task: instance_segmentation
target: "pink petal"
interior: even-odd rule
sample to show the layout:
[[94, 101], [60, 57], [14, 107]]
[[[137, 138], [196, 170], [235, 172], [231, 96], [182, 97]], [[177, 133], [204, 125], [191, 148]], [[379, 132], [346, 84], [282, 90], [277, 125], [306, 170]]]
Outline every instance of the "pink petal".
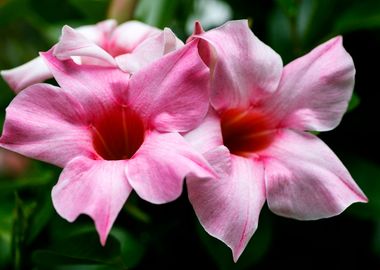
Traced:
[[52, 50], [45, 53], [41, 53], [41, 55], [47, 64], [61, 88], [80, 102], [89, 116], [96, 116], [104, 110], [115, 105], [118, 101], [116, 99], [123, 94], [120, 94], [128, 89], [129, 75], [121, 71], [117, 68], [96, 66], [78, 65], [71, 60], [60, 61], [52, 55]]
[[118, 65], [122, 70], [127, 72], [134, 73], [138, 70], [150, 63], [158, 59], [164, 55], [177, 49], [183, 46], [183, 44], [175, 35], [169, 28], [165, 28], [161, 33], [154, 36], [148, 38], [134, 49], [133, 52], [124, 54], [116, 57], [116, 61]]
[[[211, 101], [213, 105], [217, 110], [225, 108], [238, 107], [245, 107], [258, 101], [264, 94], [274, 92], [277, 88], [281, 76], [282, 68], [282, 61], [279, 55], [257, 38], [249, 28], [246, 20], [228, 22], [220, 27], [192, 37], [201, 39], [208, 42], [213, 48], [214, 52], [210, 52], [211, 58], [216, 56], [216, 59], [210, 60], [212, 77], [211, 90]], [[199, 43], [200, 54], [204, 56], [207, 44]], [[195, 32], [202, 32], [198, 25]]]
[[149, 65], [145, 67], [131, 77], [129, 90], [126, 103], [129, 104], [146, 119], [150, 119], [152, 126], [161, 131], [174, 131], [185, 132], [195, 127], [202, 121], [208, 110], [208, 96], [209, 74], [208, 68], [205, 66], [199, 57], [197, 50], [197, 44], [192, 42], [180, 49], [166, 55]]
[[193, 175], [204, 178], [216, 176], [214, 172], [202, 155], [192, 149], [190, 145], [177, 133], [161, 133], [152, 131], [146, 135], [144, 143], [128, 163], [127, 173], [127, 177], [131, 185], [140, 197], [150, 202], [158, 204], [169, 202], [174, 200], [179, 197], [182, 191], [183, 181], [186, 176]]
[[102, 48], [92, 41], [81, 34], [77, 31], [66, 25], [62, 30], [62, 34], [60, 40], [54, 48], [53, 53], [58, 59], [63, 60], [71, 59], [71, 57], [84, 57], [81, 62], [83, 64], [89, 64], [109, 66], [115, 66], [116, 62], [112, 56]]
[[36, 84], [26, 89], [16, 96], [7, 109], [7, 112], [2, 135], [0, 139], [0, 146], [27, 156], [54, 164], [62, 167], [73, 158], [79, 155], [89, 157], [93, 156], [92, 143], [89, 131], [85, 125], [84, 113], [81, 105], [61, 89], [47, 84]]
[[111, 37], [112, 33], [115, 29], [117, 27], [117, 23], [116, 20], [110, 19], [97, 23], [96, 25], [88, 25], [79, 27], [75, 29], [78, 32], [88, 39], [95, 43], [96, 44], [101, 47], [105, 42], [107, 40]]
[[[234, 261], [236, 262], [245, 248], [248, 242], [256, 230], [258, 225], [259, 214], [265, 201], [264, 173], [262, 163], [254, 160], [232, 155], [232, 166], [230, 175], [220, 179], [202, 180], [191, 177], [187, 177], [187, 185], [190, 200], [201, 224], [209, 234], [219, 239], [229, 246], [233, 253]], [[216, 164], [211, 165], [216, 166]]]
[[131, 52], [141, 43], [146, 39], [155, 35], [159, 34], [162, 30], [137, 21], [128, 21], [118, 26], [113, 33], [110, 42], [113, 46], [117, 47], [122, 48], [126, 51]]
[[113, 224], [132, 190], [131, 186], [129, 185], [124, 172], [126, 165], [126, 161], [115, 161], [93, 160], [81, 157], [73, 160], [65, 167], [61, 175], [57, 184], [53, 187], [52, 194], [53, 203], [56, 210], [62, 217], [72, 222], [81, 214], [85, 214], [89, 216], [94, 220], [102, 245], [105, 245], [106, 240]]
[[329, 217], [340, 214], [343, 210], [353, 203], [358, 202], [367, 202], [367, 198], [354, 181], [345, 167], [331, 150], [319, 139], [313, 135], [305, 133], [299, 133], [289, 130], [282, 130], [278, 136], [277, 140], [267, 149], [263, 155], [267, 156], [265, 163], [265, 172], [267, 200], [270, 208], [276, 214], [297, 219], [306, 220], [311, 220]]
[[200, 125], [194, 129], [184, 135], [185, 139], [198, 151], [201, 153], [205, 153], [222, 145], [223, 145], [223, 141], [221, 129], [220, 118], [212, 108], [210, 108], [208, 113]]
[[309, 130], [326, 131], [335, 128], [339, 123], [343, 115], [347, 108], [352, 92], [354, 84], [355, 69], [352, 59], [342, 46], [342, 37], [336, 37], [316, 48], [308, 54], [292, 62], [285, 67], [278, 91], [273, 96], [271, 102], [271, 107], [277, 115], [277, 118], [282, 119], [282, 125], [302, 130]]
[[50, 71], [47, 67], [43, 60], [39, 57], [38, 57], [22, 65], [12, 69], [8, 70], [4, 70], [0, 72], [1, 75], [15, 93], [18, 93], [25, 88], [33, 84], [37, 83], [42, 82], [52, 77], [52, 75]]

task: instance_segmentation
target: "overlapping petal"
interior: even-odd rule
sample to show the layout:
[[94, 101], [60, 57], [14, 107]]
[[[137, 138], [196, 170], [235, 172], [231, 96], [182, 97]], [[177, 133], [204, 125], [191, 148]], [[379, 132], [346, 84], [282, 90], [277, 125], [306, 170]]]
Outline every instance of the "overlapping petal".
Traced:
[[[124, 53], [133, 51], [138, 45], [148, 38], [159, 34], [162, 30], [137, 21], [129, 21], [120, 25], [113, 31], [112, 35], [109, 39], [108, 46], [109, 48], [113, 47], [114, 48], [120, 48]], [[114, 53], [119, 55], [122, 53]]]
[[6, 119], [4, 125], [2, 137], [0, 139], [0, 146], [5, 148], [33, 158], [41, 160], [63, 167], [73, 158], [77, 156], [82, 156], [93, 157], [94, 155], [92, 144], [86, 124], [82, 106], [68, 94], [61, 89], [47, 84], [36, 84], [26, 89], [16, 96], [7, 109]]
[[1, 75], [15, 93], [19, 92], [28, 86], [33, 84], [42, 82], [52, 77], [52, 75], [50, 71], [47, 67], [43, 60], [39, 57], [38, 57], [22, 65], [12, 69], [8, 70], [4, 70], [0, 72]]
[[122, 70], [127, 72], [134, 73], [138, 70], [168, 53], [176, 50], [182, 47], [183, 43], [175, 35], [169, 28], [165, 28], [162, 32], [151, 37], [146, 39], [133, 50], [133, 53], [126, 53], [116, 57], [116, 61], [118, 65]]
[[77, 31], [81, 34], [88, 39], [92, 41], [99, 46], [102, 46], [110, 37], [117, 26], [117, 21], [113, 19], [109, 19], [100, 22], [94, 25], [89, 25], [81, 26], [75, 29]]
[[186, 176], [191, 174], [201, 178], [208, 178], [215, 177], [215, 173], [203, 156], [199, 153], [192, 149], [182, 136], [177, 133], [162, 133], [153, 131], [146, 135], [146, 136], [143, 144], [131, 160], [128, 161], [128, 165], [126, 172], [130, 184], [140, 197], [150, 202], [158, 204], [172, 201], [179, 197], [182, 191], [183, 181]]
[[60, 40], [54, 48], [53, 53], [58, 59], [63, 60], [72, 59], [72, 57], [80, 57], [76, 58], [79, 64], [93, 64], [107, 66], [115, 66], [116, 64], [115, 59], [107, 52], [93, 41], [87, 38], [74, 29], [66, 25], [62, 30], [62, 34]]
[[[187, 183], [189, 198], [198, 217], [202, 225], [209, 234], [219, 239], [225, 243], [232, 249], [234, 260], [237, 261], [248, 242], [256, 230], [258, 225], [259, 214], [265, 201], [264, 171], [262, 163], [254, 160], [232, 155], [231, 158], [232, 164], [230, 174], [218, 179], [205, 180], [188, 177]], [[215, 166], [219, 165], [214, 163]]]
[[58, 213], [72, 223], [80, 214], [85, 214], [89, 216], [93, 219], [100, 238], [101, 243], [105, 245], [106, 239], [117, 216], [127, 199], [132, 189], [127, 180], [125, 174], [126, 160], [116, 161], [92, 160], [80, 157], [71, 161], [64, 169], [57, 184], [53, 187], [52, 194], [53, 204]]
[[355, 69], [353, 61], [351, 57], [345, 50], [342, 45], [342, 37], [336, 37], [317, 47], [308, 54], [293, 61], [285, 67], [278, 91], [264, 105], [270, 107], [271, 113], [275, 117], [281, 120], [282, 126], [295, 128], [301, 130], [307, 130], [326, 131], [335, 128], [339, 123], [347, 108], [353, 89], [354, 83]]
[[268, 157], [265, 163], [266, 196], [270, 209], [277, 214], [288, 217], [305, 220], [324, 218], [333, 216], [339, 214], [350, 205], [355, 202], [366, 202], [367, 198], [354, 181], [347, 170], [332, 151], [319, 139], [314, 135], [287, 130], [283, 130], [275, 142], [262, 154]]
[[194, 129], [184, 134], [185, 139], [198, 151], [203, 154], [216, 148], [223, 145], [223, 141], [219, 119], [217, 114], [211, 107], [206, 116], [203, 120], [201, 124]]
[[[211, 45], [214, 51], [209, 54], [216, 59], [210, 59], [211, 67], [211, 101], [215, 109], [221, 109], [235, 107], [248, 107], [251, 103], [255, 104], [263, 95], [274, 92], [276, 90], [281, 77], [282, 67], [282, 61], [279, 55], [257, 38], [248, 27], [247, 21], [231, 21], [218, 28], [191, 37], [190, 40], [195, 39], [202, 39], [208, 43], [199, 43], [200, 51], [205, 51], [204, 46]], [[194, 33], [202, 32], [199, 30]]]
[[77, 65], [71, 59], [62, 61], [54, 57], [52, 50], [45, 53], [41, 53], [41, 55], [54, 76], [54, 77], [63, 90], [67, 92], [80, 102], [88, 114], [94, 117], [108, 108], [114, 106], [117, 102], [117, 97], [122, 95], [121, 93], [128, 90], [129, 75], [116, 68], [108, 67], [81, 65]]
[[208, 100], [209, 72], [207, 68], [200, 59], [197, 50], [197, 44], [193, 42], [188, 44], [182, 48], [166, 55], [142, 69], [137, 73], [132, 76], [129, 84], [130, 90], [126, 96], [126, 103], [133, 107], [145, 119], [150, 119], [150, 124], [157, 129], [161, 131], [172, 131], [185, 132], [200, 124], [208, 110]]

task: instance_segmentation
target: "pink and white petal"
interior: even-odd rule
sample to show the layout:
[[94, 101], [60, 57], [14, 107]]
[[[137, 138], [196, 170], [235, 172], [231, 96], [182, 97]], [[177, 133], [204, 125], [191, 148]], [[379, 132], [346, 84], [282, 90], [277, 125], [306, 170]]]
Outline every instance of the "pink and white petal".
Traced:
[[194, 22], [194, 27], [192, 35], [188, 38], [186, 42], [190, 42], [191, 41], [195, 38], [197, 38], [194, 36], [200, 35], [204, 33], [205, 33], [205, 32], [200, 22], [200, 20], [199, 22], [198, 20]]
[[96, 43], [91, 40], [87, 38], [77, 31], [66, 25], [62, 30], [62, 34], [60, 40], [56, 45], [53, 50], [53, 55], [60, 60], [72, 59], [72, 57], [79, 57], [80, 63], [78, 64], [83, 64], [109, 66], [116, 66], [115, 59], [107, 52], [103, 48], [99, 47]]
[[[208, 43], [199, 43], [199, 50], [204, 59], [205, 57], [208, 44], [213, 47], [213, 51], [210, 52], [208, 57], [215, 58], [207, 61], [211, 63], [211, 72], [212, 76], [211, 89], [211, 102], [216, 110], [234, 107], [248, 107], [251, 103], [255, 104], [263, 96], [276, 90], [281, 77], [282, 69], [282, 61], [279, 55], [255, 36], [249, 28], [246, 20], [228, 22], [222, 26], [192, 37], [191, 39], [198, 38]], [[202, 32], [199, 29], [194, 32]]]
[[190, 177], [187, 178], [187, 183], [189, 198], [200, 222], [206, 231], [211, 235], [222, 241], [231, 248], [234, 260], [236, 262], [245, 248], [247, 244], [257, 228], [258, 224], [259, 215], [265, 200], [264, 172], [262, 163], [252, 159], [231, 155], [232, 166], [230, 175], [224, 178], [207, 180]]
[[146, 39], [161, 32], [162, 30], [137, 21], [128, 21], [118, 26], [114, 31], [111, 37], [109, 46], [121, 48], [126, 52], [131, 52], [141, 43]]
[[341, 120], [343, 115], [347, 109], [348, 103], [352, 94], [354, 83], [355, 69], [353, 61], [351, 57], [342, 46], [342, 37], [336, 37], [319, 46], [306, 55], [297, 59], [289, 64], [284, 69], [283, 76], [280, 83], [279, 89], [267, 103], [270, 104], [276, 118], [282, 119], [281, 124], [285, 127], [289, 127], [301, 130], [307, 130], [326, 131], [335, 128]]
[[131, 77], [130, 86], [126, 102], [136, 110], [144, 118], [149, 120], [152, 126], [161, 131], [177, 132], [185, 132], [190, 130], [200, 124], [208, 111], [209, 103], [208, 97], [209, 91], [209, 71], [200, 58], [197, 51], [197, 44], [192, 42], [180, 49], [166, 55], [149, 65], [145, 67]]
[[77, 65], [71, 60], [67, 60], [61, 61], [54, 56], [51, 50], [40, 55], [42, 56], [61, 88], [79, 101], [82, 105], [88, 115], [96, 116], [104, 110], [115, 105], [119, 101], [115, 100], [125, 92], [128, 88], [129, 75], [114, 67], [108, 67], [81, 65]]
[[42, 57], [38, 57], [22, 65], [12, 69], [8, 70], [2, 70], [0, 73], [1, 75], [15, 93], [18, 93], [25, 88], [33, 84], [42, 82], [52, 77], [51, 73], [47, 66], [41, 58]]
[[93, 219], [102, 244], [105, 245], [107, 237], [111, 229], [114, 222], [132, 190], [124, 173], [127, 162], [123, 160], [117, 161], [93, 160], [81, 157], [79, 157], [67, 164], [60, 176], [58, 183], [53, 187], [52, 194], [53, 203], [54, 207], [59, 214], [70, 222], [72, 222], [81, 214], [85, 214], [89, 216]]
[[158, 59], [164, 55], [177, 49], [182, 47], [183, 43], [175, 35], [169, 28], [165, 28], [161, 33], [146, 39], [131, 52], [118, 56], [115, 58], [118, 65], [122, 70], [130, 73], [134, 73], [143, 67]]
[[184, 138], [198, 151], [203, 154], [219, 146], [223, 145], [223, 139], [221, 129], [220, 117], [217, 114], [211, 107], [206, 116], [200, 125], [194, 129], [184, 134]]
[[72, 159], [77, 156], [85, 156], [90, 157], [94, 156], [94, 152], [92, 144], [91, 135], [86, 125], [86, 118], [81, 105], [61, 89], [47, 84], [36, 84], [26, 89], [16, 96], [9, 106], [6, 111], [6, 117], [3, 129], [3, 133], [0, 139], [0, 146], [18, 153], [63, 167]]
[[312, 134], [304, 133], [300, 133], [290, 130], [284, 130], [279, 133], [277, 140], [262, 154], [267, 157], [265, 160], [265, 171], [266, 195], [269, 207], [276, 214], [287, 217], [303, 220], [312, 220], [334, 216], [339, 214], [351, 204], [357, 202], [367, 202], [367, 198], [354, 181], [347, 170], [334, 153], [318, 138]]
[[115, 29], [117, 27], [117, 23], [116, 20], [112, 19], [107, 19], [109, 20], [102, 21], [98, 23], [95, 25], [88, 25], [79, 27], [75, 29], [78, 32], [88, 39], [96, 44], [101, 47], [102, 47], [105, 42], [111, 37], [112, 33]]
[[189, 175], [194, 175], [198, 177], [205, 178], [215, 177], [215, 173], [203, 156], [199, 153], [192, 149], [182, 136], [177, 133], [161, 133], [153, 131], [145, 135], [145, 140], [141, 147], [129, 161], [126, 173], [129, 182], [133, 188], [141, 198], [152, 203], [159, 204], [172, 201], [179, 197], [182, 192], [184, 178]]
[[203, 154], [203, 155], [210, 165], [215, 172], [216, 174], [216, 179], [222, 179], [227, 178], [230, 176], [232, 168], [232, 157], [229, 150], [226, 146], [222, 145], [220, 145], [215, 148], [211, 149], [204, 153]]

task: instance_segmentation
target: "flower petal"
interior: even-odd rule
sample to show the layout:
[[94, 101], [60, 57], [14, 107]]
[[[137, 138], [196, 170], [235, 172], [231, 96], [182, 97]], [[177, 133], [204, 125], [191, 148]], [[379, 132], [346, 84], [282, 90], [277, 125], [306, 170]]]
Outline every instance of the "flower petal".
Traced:
[[141, 198], [150, 202], [158, 204], [169, 202], [174, 200], [179, 197], [182, 191], [183, 181], [187, 175], [195, 175], [203, 178], [214, 177], [215, 173], [203, 156], [192, 149], [190, 145], [177, 133], [160, 133], [154, 131], [146, 135], [144, 143], [128, 163], [127, 176], [130, 183], [133, 188]]
[[[231, 156], [232, 166], [230, 175], [226, 177], [219, 179], [204, 180], [191, 177], [187, 177], [187, 183], [189, 198], [201, 224], [209, 234], [219, 239], [229, 246], [233, 253], [234, 261], [236, 262], [245, 248], [248, 242], [256, 230], [258, 225], [259, 214], [265, 201], [264, 173], [262, 163], [254, 160], [232, 155]], [[216, 166], [216, 164], [211, 165]]]
[[37, 83], [42, 82], [52, 77], [52, 75], [50, 71], [44, 62], [41, 58], [42, 57], [38, 57], [22, 65], [12, 69], [8, 70], [4, 70], [0, 72], [1, 75], [15, 93], [18, 93], [25, 88], [33, 84]]
[[146, 119], [150, 119], [152, 125], [161, 131], [174, 131], [185, 132], [195, 127], [202, 121], [208, 110], [208, 97], [209, 75], [208, 68], [204, 65], [197, 52], [196, 43], [192, 42], [180, 49], [166, 55], [142, 69], [131, 77], [130, 84], [130, 90], [126, 98], [126, 103], [129, 104]]
[[265, 175], [267, 198], [268, 204], [271, 210], [278, 215], [304, 220], [311, 220], [329, 217], [339, 214], [346, 208], [353, 203], [358, 202], [366, 202], [367, 198], [354, 181], [347, 170], [332, 151], [319, 139], [313, 135], [305, 133], [299, 133], [289, 130], [282, 130], [278, 136], [277, 140], [267, 149], [263, 155], [268, 157], [265, 163]]
[[308, 54], [292, 62], [285, 67], [278, 91], [273, 96], [269, 102], [278, 119], [282, 119], [282, 126], [295, 128], [301, 130], [307, 130], [326, 131], [335, 128], [339, 123], [343, 115], [347, 108], [353, 89], [354, 83], [355, 69], [352, 59], [342, 46], [342, 37], [336, 37], [323, 44], [316, 48]]
[[116, 99], [121, 96], [121, 92], [127, 91], [128, 87], [129, 75], [114, 67], [108, 67], [81, 65], [77, 65], [71, 60], [61, 61], [54, 57], [51, 50], [41, 54], [61, 88], [77, 99], [82, 105], [88, 115], [96, 116], [104, 110], [118, 102]]
[[174, 51], [179, 48], [183, 46], [183, 44], [175, 35], [169, 28], [166, 28], [159, 34], [151, 37], [147, 39], [139, 45], [130, 53], [124, 54], [116, 57], [116, 61], [118, 65], [122, 70], [127, 72], [134, 73], [138, 70], [157, 59], [170, 52]]
[[131, 52], [141, 43], [146, 39], [155, 35], [159, 34], [162, 30], [137, 21], [128, 21], [118, 26], [114, 31], [111, 38], [110, 42], [110, 46], [121, 48], [127, 52]]
[[217, 147], [223, 145], [223, 141], [221, 129], [220, 118], [212, 108], [210, 108], [208, 113], [200, 125], [194, 129], [184, 135], [184, 138], [198, 151], [203, 154]]
[[[253, 103], [257, 102], [264, 94], [273, 92], [276, 90], [281, 77], [282, 67], [282, 61], [279, 55], [269, 47], [259, 40], [249, 28], [246, 20], [228, 22], [220, 27], [194, 36], [191, 38], [201, 39], [208, 42], [213, 48], [214, 52], [210, 52], [211, 57], [217, 57], [208, 61], [213, 64], [210, 65], [212, 75], [211, 92], [211, 100], [212, 104], [216, 110], [234, 107], [246, 107]], [[199, 47], [201, 55], [205, 54], [207, 44], [200, 42]], [[195, 33], [202, 31], [196, 23], [196, 28]]]
[[105, 42], [107, 40], [110, 38], [113, 32], [117, 26], [117, 21], [113, 19], [109, 19], [100, 22], [94, 25], [87, 25], [76, 28], [75, 30], [81, 34], [85, 37], [101, 47]]
[[89, 216], [94, 220], [102, 245], [105, 245], [106, 239], [117, 216], [127, 199], [132, 190], [127, 180], [124, 172], [127, 162], [123, 160], [118, 161], [91, 160], [86, 158], [81, 157], [73, 160], [65, 167], [61, 175], [57, 184], [53, 187], [52, 194], [53, 203], [55, 208], [59, 214], [70, 222], [72, 222], [81, 214], [85, 214]]
[[26, 89], [16, 96], [7, 109], [7, 112], [2, 135], [0, 139], [0, 146], [18, 153], [63, 167], [68, 161], [77, 156], [85, 156], [90, 157], [94, 156], [92, 143], [89, 130], [86, 126], [86, 120], [81, 105], [61, 89], [47, 84], [36, 84]]
[[60, 40], [54, 48], [53, 53], [59, 60], [64, 60], [71, 59], [71, 57], [81, 57], [80, 60], [86, 60], [84, 61], [79, 61], [83, 64], [88, 64], [110, 66], [115, 66], [116, 62], [112, 56], [102, 48], [92, 41], [81, 34], [77, 31], [66, 25], [62, 28], [62, 34]]

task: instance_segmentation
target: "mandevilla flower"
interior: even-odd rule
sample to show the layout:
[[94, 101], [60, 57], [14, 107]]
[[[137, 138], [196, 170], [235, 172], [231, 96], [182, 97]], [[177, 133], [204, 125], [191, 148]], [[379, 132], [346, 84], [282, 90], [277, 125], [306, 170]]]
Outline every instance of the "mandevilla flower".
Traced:
[[336, 37], [319, 46], [308, 54], [290, 63], [283, 68], [281, 58], [271, 49], [254, 36], [245, 21], [233, 21], [205, 33], [197, 22], [191, 41], [197, 40], [200, 54], [211, 70], [211, 103], [213, 108], [200, 126], [186, 135], [187, 139], [212, 163], [220, 175], [220, 179], [208, 180], [192, 177], [187, 178], [189, 198], [202, 225], [208, 233], [224, 242], [232, 249], [234, 260], [238, 259], [257, 228], [259, 215], [265, 201], [273, 212], [282, 216], [303, 220], [312, 220], [337, 215], [354, 202], [366, 202], [367, 198], [356, 184], [345, 167], [331, 150], [319, 139], [308, 131], [327, 131], [336, 127], [342, 118], [353, 90], [355, 69], [352, 59], [342, 46], [342, 37]]
[[[112, 20], [106, 20], [95, 25], [83, 26], [76, 29], [73, 29], [68, 26], [63, 27], [60, 40], [53, 49], [53, 53], [59, 60], [66, 60], [72, 58], [76, 64], [81, 64], [107, 66], [117, 66], [124, 71], [132, 73], [162, 56], [183, 46], [183, 43], [174, 34], [170, 29], [166, 28], [162, 30], [155, 28], [137, 21], [130, 21], [117, 26], [116, 21]], [[29, 62], [14, 69], [1, 71], [2, 76], [16, 93], [33, 84], [45, 81], [53, 76], [50, 70], [40, 56]]]
[[25, 89], [16, 96], [7, 109], [3, 132], [0, 141], [0, 146], [27, 156], [57, 165], [64, 168], [58, 182], [53, 189], [52, 196], [54, 207], [61, 216], [71, 222], [81, 214], [88, 214], [94, 221], [103, 245], [112, 225], [133, 188], [140, 197], [150, 202], [159, 204], [174, 200], [181, 194], [184, 178], [189, 175], [200, 177], [215, 177], [215, 173], [203, 156], [192, 148], [179, 133], [188, 131], [198, 125], [206, 115], [208, 107], [209, 70], [199, 57], [196, 42], [192, 42], [142, 68], [131, 76], [117, 68], [88, 65], [77, 65], [70, 59], [62, 61], [53, 55], [54, 49], [40, 55], [61, 87], [57, 87], [47, 84], [35, 84]]

